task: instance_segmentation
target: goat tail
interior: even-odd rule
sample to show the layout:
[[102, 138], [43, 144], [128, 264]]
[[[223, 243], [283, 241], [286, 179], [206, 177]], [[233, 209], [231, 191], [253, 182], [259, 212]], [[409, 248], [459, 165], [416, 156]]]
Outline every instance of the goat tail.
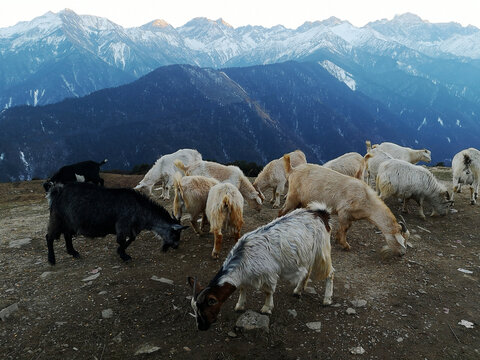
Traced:
[[182, 176], [180, 173], [181, 172], [175, 172], [174, 176], [173, 177], [173, 184], [175, 193], [177, 193], [178, 192], [182, 199], [184, 199], [183, 188], [181, 184]]
[[311, 273], [312, 280], [322, 280], [328, 278], [334, 270], [332, 265], [331, 254], [330, 236], [329, 233], [324, 233], [320, 241], [319, 247], [320, 247], [317, 251]]
[[[365, 176], [366, 164], [366, 159], [364, 158], [363, 157], [361, 165], [357, 172], [356, 172], [354, 177], [358, 179], [363, 180]], [[370, 156], [372, 155], [368, 154], [366, 154]]]
[[285, 172], [286, 170], [287, 177], [292, 172], [291, 159], [289, 154], [285, 154], [283, 157]]
[[188, 168], [184, 165], [182, 161], [178, 159], [174, 160], [174, 165], [186, 175], [187, 175], [187, 172]]
[[464, 158], [464, 162], [463, 160], [465, 166], [469, 166], [471, 164], [472, 160], [470, 156], [466, 153], [463, 154]]
[[108, 162], [108, 159], [105, 158], [104, 160], [98, 163], [99, 165], [100, 166], [101, 166]]
[[367, 140], [365, 141], [366, 145], [367, 153], [371, 151], [372, 149], [372, 145], [370, 140]]

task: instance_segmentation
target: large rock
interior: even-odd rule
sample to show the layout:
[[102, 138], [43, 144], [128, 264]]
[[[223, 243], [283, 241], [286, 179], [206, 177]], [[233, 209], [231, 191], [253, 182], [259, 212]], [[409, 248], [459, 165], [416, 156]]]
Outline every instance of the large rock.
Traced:
[[0, 311], [0, 318], [3, 322], [4, 321], [13, 313], [18, 310], [18, 303], [15, 303], [1, 310]]
[[236, 323], [236, 328], [249, 331], [254, 330], [261, 330], [269, 332], [269, 316], [260, 314], [251, 310], [247, 310], [246, 312], [239, 317]]

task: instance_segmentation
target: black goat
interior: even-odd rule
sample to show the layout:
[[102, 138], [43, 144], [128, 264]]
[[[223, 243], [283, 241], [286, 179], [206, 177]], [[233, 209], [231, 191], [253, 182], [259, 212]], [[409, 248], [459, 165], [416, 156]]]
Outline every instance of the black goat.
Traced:
[[72, 182], [91, 182], [95, 184], [99, 184], [102, 186], [104, 185], [104, 181], [99, 175], [100, 167], [108, 161], [107, 159], [100, 162], [90, 161], [85, 161], [61, 167], [54, 175], [43, 184], [44, 189], [48, 192], [49, 189], [54, 185], [58, 183], [64, 184]]
[[63, 232], [66, 244], [67, 253], [76, 258], [80, 255], [72, 246], [72, 236], [78, 234], [90, 237], [103, 237], [109, 234], [116, 234], [119, 246], [117, 252], [124, 261], [132, 259], [124, 250], [131, 244], [142, 230], [150, 230], [163, 238], [162, 250], [167, 251], [169, 247], [177, 248], [179, 243], [181, 230], [187, 227], [181, 225], [179, 221], [170, 216], [164, 208], [154, 202], [146, 196], [131, 189], [109, 189], [85, 183], [69, 183], [64, 185], [60, 184], [50, 188], [47, 196], [49, 200], [50, 216], [46, 238], [48, 249], [48, 260], [53, 266], [55, 262], [55, 256], [52, 242], [60, 237]]

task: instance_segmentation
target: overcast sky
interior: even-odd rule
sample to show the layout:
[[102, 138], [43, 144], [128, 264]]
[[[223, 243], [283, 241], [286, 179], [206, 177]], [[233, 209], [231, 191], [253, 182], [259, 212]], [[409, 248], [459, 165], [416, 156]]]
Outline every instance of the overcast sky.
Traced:
[[206, 17], [214, 20], [221, 18], [235, 27], [246, 25], [261, 25], [268, 27], [281, 24], [289, 28], [295, 28], [307, 21], [322, 20], [332, 16], [348, 21], [357, 26], [362, 26], [371, 21], [385, 18], [390, 19], [397, 14], [408, 12], [414, 13], [431, 22], [446, 22], [455, 21], [465, 26], [470, 24], [480, 28], [480, 0], [435, 0], [324, 0], [193, 0], [0, 0], [0, 28], [11, 26], [20, 21], [28, 21], [49, 11], [57, 12], [67, 7], [81, 15], [92, 15], [104, 17], [124, 27], [136, 27], [156, 19], [163, 19], [175, 27], [180, 26], [195, 17]]

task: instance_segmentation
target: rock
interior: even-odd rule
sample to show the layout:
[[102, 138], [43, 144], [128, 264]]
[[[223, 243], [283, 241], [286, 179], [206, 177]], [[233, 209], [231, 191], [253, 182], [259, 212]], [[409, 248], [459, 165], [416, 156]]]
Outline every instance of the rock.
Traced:
[[147, 344], [143, 344], [145, 345], [140, 346], [135, 353], [135, 355], [145, 354], [149, 354], [157, 351], [160, 350], [160, 347], [154, 346]]
[[122, 338], [121, 333], [120, 333], [116, 335], [112, 340], [117, 343], [118, 343], [118, 344], [122, 342]]
[[188, 347], [186, 346], [182, 348], [184, 349], [184, 350], [188, 352], [189, 352], [192, 350]]
[[231, 331], [229, 331], [227, 335], [232, 338], [236, 338], [237, 336], [237, 334], [235, 332]]
[[404, 338], [403, 340], [403, 337], [400, 337], [395, 340], [399, 343], [402, 342], [403, 342]]
[[98, 273], [92, 275], [86, 278], [82, 279], [83, 282], [87, 282], [93, 280], [94, 280], [100, 276], [100, 275], [99, 271]]
[[351, 301], [351, 304], [355, 307], [365, 307], [367, 303], [367, 301], [362, 299], [358, 299]]
[[473, 274], [473, 271], [467, 270], [468, 269], [458, 268], [457, 270], [463, 273], [468, 274]]
[[321, 328], [321, 322], [309, 322], [305, 324], [309, 329], [314, 330], [317, 332], [320, 332]]
[[54, 273], [50, 271], [46, 271], [44, 272], [39, 276], [43, 279], [44, 279], [52, 273]]
[[261, 330], [269, 332], [269, 316], [257, 313], [251, 310], [248, 310], [240, 316], [237, 320], [236, 324], [236, 328], [249, 331], [252, 330]]
[[350, 307], [346, 309], [346, 313], [349, 315], [356, 314], [356, 310], [352, 308], [351, 309]]
[[173, 280], [167, 279], [162, 277], [160, 278], [156, 277], [158, 276], [153, 275], [151, 278], [151, 280], [152, 280], [168, 284], [173, 285]]
[[99, 295], [103, 295], [107, 294], [107, 291], [103, 290], [104, 291], [101, 291], [97, 294]]
[[357, 355], [361, 355], [365, 353], [365, 351], [362, 346], [358, 346], [358, 347], [351, 348], [350, 351], [353, 354]]
[[313, 294], [317, 294], [316, 290], [312, 287], [306, 287], [305, 290], [306, 293]]
[[18, 303], [15, 303], [1, 310], [0, 311], [0, 318], [2, 321], [6, 321], [7, 318], [16, 311], [18, 310]]
[[24, 245], [28, 244], [33, 240], [30, 238], [22, 238], [24, 239], [19, 239], [10, 241], [9, 248], [19, 248]]
[[295, 309], [291, 309], [287, 310], [290, 315], [294, 318], [295, 318], [297, 317], [297, 313]]
[[106, 309], [102, 310], [102, 318], [107, 319], [112, 317], [113, 315], [113, 310], [109, 308], [110, 309]]
[[458, 324], [466, 327], [467, 328], [473, 328], [474, 326], [475, 325], [471, 322], [466, 320], [461, 320]]

